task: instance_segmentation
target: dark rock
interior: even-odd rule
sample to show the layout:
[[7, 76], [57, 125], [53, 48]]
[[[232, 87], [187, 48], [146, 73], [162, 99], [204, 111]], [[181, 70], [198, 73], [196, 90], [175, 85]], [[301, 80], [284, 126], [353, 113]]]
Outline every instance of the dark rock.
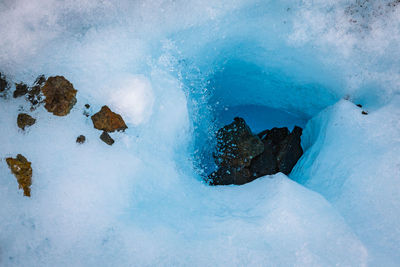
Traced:
[[246, 168], [231, 168], [224, 166], [219, 168], [215, 172], [211, 173], [208, 178], [210, 185], [231, 185], [229, 184], [241, 185], [249, 182], [253, 180], [254, 179], [251, 179], [250, 171]]
[[357, 107], [362, 108], [362, 105], [360, 104], [356, 104]]
[[94, 127], [94, 128], [108, 132], [113, 132], [117, 130], [118, 131], [127, 129], [127, 127], [124, 121], [120, 115], [113, 112], [107, 107], [109, 106], [103, 106], [100, 111], [95, 114], [91, 117]]
[[44, 75], [39, 75], [35, 81], [34, 85], [30, 88], [27, 94], [27, 97], [28, 101], [32, 104], [31, 109], [35, 109], [35, 105], [36, 106], [43, 102], [43, 99], [44, 97], [41, 91], [41, 89], [46, 81], [46, 79]]
[[278, 168], [277, 164], [276, 155], [274, 152], [274, 144], [270, 141], [272, 140], [266, 140], [262, 142], [264, 143], [264, 149], [263, 153], [254, 158], [251, 163], [250, 168], [250, 173], [252, 177], [254, 179], [262, 176], [274, 174], [278, 172]]
[[277, 156], [277, 160], [279, 171], [287, 175], [291, 172], [293, 168], [302, 155], [303, 151], [301, 145], [301, 141], [302, 129], [296, 125], [293, 130], [285, 140], [281, 143], [281, 148]]
[[8, 90], [10, 87], [9, 83], [7, 81], [6, 77], [0, 73], [0, 93], [1, 93]]
[[85, 104], [85, 108], [88, 109], [90, 108], [90, 105], [89, 104]]
[[45, 102], [45, 106], [46, 110], [52, 113], [57, 116], [64, 116], [68, 114], [77, 101], [76, 96], [77, 90], [75, 90], [72, 84], [66, 79], [62, 76], [56, 76], [54, 77], [49, 77], [44, 85], [41, 90], [46, 97]]
[[24, 83], [20, 82], [22, 83], [15, 84], [16, 88], [13, 94], [13, 97], [16, 98], [26, 95], [28, 92], [28, 86]]
[[28, 127], [34, 125], [36, 121], [36, 119], [35, 119], [29, 115], [25, 113], [19, 113], [17, 119], [17, 124], [20, 129], [25, 130], [25, 127]]
[[362, 111], [363, 116], [364, 115], [368, 115], [368, 112], [366, 111]]
[[217, 135], [217, 148], [214, 157], [215, 161], [218, 166], [241, 167], [248, 167], [252, 159], [263, 152], [264, 147], [259, 137], [253, 135], [249, 127], [242, 118], [235, 118], [234, 122], [218, 130]]
[[76, 142], [76, 143], [81, 144], [82, 144], [86, 141], [86, 137], [83, 135], [81, 135], [77, 137]]
[[[289, 174], [303, 153], [300, 142], [302, 131], [300, 127], [295, 126], [291, 134], [287, 127], [281, 128], [275, 128], [261, 132], [256, 136], [253, 135], [243, 119], [236, 117], [234, 122], [220, 129], [217, 134], [217, 151], [214, 155], [218, 169], [208, 176], [208, 182], [212, 185], [223, 185], [234, 184], [238, 185], [250, 182], [259, 177], [274, 174], [278, 172]], [[260, 139], [263, 147], [259, 149], [259, 143]]]
[[18, 182], [19, 186], [19, 188], [22, 188], [24, 192], [24, 196], [26, 196], [30, 197], [31, 195], [30, 191], [30, 187], [32, 184], [32, 173], [31, 162], [28, 161], [25, 157], [20, 154], [18, 154], [16, 158], [6, 158], [6, 161], [11, 171], [15, 176]]
[[109, 145], [113, 145], [114, 141], [109, 134], [105, 131], [102, 131], [104, 132], [100, 135], [100, 139], [104, 142]]
[[42, 74], [43, 75], [39, 75], [36, 79], [34, 84], [36, 85], [43, 86], [45, 84], [46, 80], [45, 76]]

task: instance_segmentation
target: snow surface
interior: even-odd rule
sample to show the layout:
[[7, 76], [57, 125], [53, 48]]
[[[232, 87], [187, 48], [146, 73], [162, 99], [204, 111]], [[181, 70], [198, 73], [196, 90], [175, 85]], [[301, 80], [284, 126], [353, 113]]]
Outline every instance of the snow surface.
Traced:
[[[67, 117], [55, 117], [42, 107], [31, 113], [24, 99], [0, 99], [0, 266], [355, 266], [398, 266], [400, 262], [400, 156], [400, 50], [400, 5], [396, 1], [326, 0], [280, 1], [238, 0], [205, 1], [155, 0], [151, 1], [3, 0], [0, 4], [0, 70], [15, 82], [32, 83], [39, 74], [64, 75], [78, 91], [78, 102]], [[282, 174], [267, 176], [243, 186], [209, 187], [201, 181], [202, 165], [212, 149], [212, 133], [233, 111], [252, 118], [255, 128], [280, 122], [280, 126], [306, 125], [301, 142], [305, 152], [289, 178]], [[125, 117], [129, 128], [123, 133], [111, 133], [116, 142], [111, 148], [101, 141], [89, 118], [82, 115], [86, 102], [91, 105], [91, 113], [97, 112], [103, 105], [108, 105]], [[24, 197], [4, 158], [22, 153], [32, 162], [33, 172], [32, 198]], [[16, 120], [19, 111], [28, 112], [38, 120], [24, 132], [17, 128]], [[83, 133], [88, 141], [82, 145], [75, 144], [75, 138]], [[361, 115], [362, 110], [368, 110], [369, 115]]]

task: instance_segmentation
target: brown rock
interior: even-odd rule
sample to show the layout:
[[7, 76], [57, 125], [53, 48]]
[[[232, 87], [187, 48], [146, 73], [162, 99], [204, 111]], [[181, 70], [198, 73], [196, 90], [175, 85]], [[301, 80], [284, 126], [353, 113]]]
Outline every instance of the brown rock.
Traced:
[[109, 145], [113, 145], [114, 141], [109, 134], [105, 131], [104, 130], [100, 137], [100, 139], [104, 142]]
[[103, 106], [100, 111], [95, 114], [91, 117], [94, 127], [94, 128], [108, 132], [113, 132], [117, 130], [119, 130], [118, 131], [127, 129], [127, 127], [124, 121], [120, 115], [113, 112], [107, 107], [109, 106]]
[[15, 84], [16, 88], [16, 89], [13, 94], [13, 97], [16, 98], [23, 96], [28, 93], [28, 86], [25, 84], [21, 82], [22, 83]]
[[76, 142], [76, 143], [81, 144], [82, 144], [86, 141], [86, 137], [83, 135], [81, 135], [77, 137]]
[[57, 76], [53, 77], [49, 77], [46, 82], [42, 89], [41, 89], [46, 98], [45, 101], [45, 106], [46, 110], [52, 113], [57, 116], [64, 116], [68, 114], [77, 101], [75, 96], [77, 92], [69, 81], [62, 76]]
[[25, 113], [19, 113], [17, 119], [17, 124], [20, 129], [25, 130], [25, 127], [28, 127], [34, 125], [36, 121], [36, 119], [35, 119], [29, 115]]
[[32, 184], [32, 173], [31, 162], [28, 161], [25, 157], [20, 154], [18, 154], [16, 158], [7, 158], [6, 161], [11, 171], [15, 176], [18, 182], [20, 189], [21, 187], [24, 191], [24, 196], [28, 196], [29, 197], [31, 196], [30, 191], [30, 187]]

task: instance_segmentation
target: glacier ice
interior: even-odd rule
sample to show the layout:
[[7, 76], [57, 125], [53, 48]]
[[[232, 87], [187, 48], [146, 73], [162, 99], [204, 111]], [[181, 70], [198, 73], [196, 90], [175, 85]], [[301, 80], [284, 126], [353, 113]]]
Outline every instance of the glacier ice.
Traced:
[[[67, 117], [56, 117], [41, 108], [31, 112], [23, 99], [0, 99], [0, 266], [140, 266], [145, 265], [224, 266], [254, 265], [259, 266], [395, 266], [400, 264], [400, 197], [400, 119], [400, 54], [398, 47], [400, 36], [400, 4], [394, 0], [364, 1], [332, 1], [320, 0], [288, 1], [233, 0], [209, 1], [154, 0], [150, 1], [0, 0], [0, 71], [13, 81], [32, 83], [39, 74], [65, 75], [78, 91], [76, 105]], [[305, 154], [288, 177], [282, 174], [264, 177], [244, 186], [210, 187], [201, 182], [202, 168], [212, 144], [212, 132], [235, 115], [248, 116], [250, 125], [259, 130], [273, 126], [305, 126], [302, 143]], [[111, 148], [99, 140], [100, 133], [82, 113], [87, 102], [95, 112], [103, 105], [108, 105], [123, 115], [129, 127], [124, 133], [110, 133], [116, 142]], [[22, 152], [32, 163], [33, 173], [32, 198], [24, 198], [4, 159]], [[23, 133], [15, 123], [20, 111], [30, 112], [38, 121]], [[87, 143], [78, 146], [74, 139], [81, 134], [86, 135]], [[360, 114], [363, 109], [368, 110], [368, 115]]]

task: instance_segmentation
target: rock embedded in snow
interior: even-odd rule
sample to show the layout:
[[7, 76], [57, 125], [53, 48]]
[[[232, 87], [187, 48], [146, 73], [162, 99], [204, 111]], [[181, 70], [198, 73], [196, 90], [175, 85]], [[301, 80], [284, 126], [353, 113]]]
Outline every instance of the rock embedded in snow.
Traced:
[[301, 141], [302, 130], [299, 126], [295, 126], [292, 132], [288, 136], [280, 145], [280, 150], [277, 156], [277, 160], [279, 171], [287, 175], [291, 172], [293, 168], [302, 155], [303, 151], [300, 143]]
[[17, 84], [15, 84], [15, 86], [16, 88], [13, 94], [13, 97], [16, 98], [23, 96], [28, 93], [28, 87], [25, 83], [21, 82]]
[[19, 113], [17, 119], [17, 124], [20, 129], [25, 130], [25, 127], [28, 127], [34, 125], [36, 121], [36, 119], [35, 119], [28, 114], [24, 113]]
[[9, 83], [8, 83], [6, 78], [0, 71], [0, 93], [1, 93], [9, 89]]
[[[275, 174], [281, 172], [285, 174], [289, 174], [303, 153], [302, 148], [300, 144], [302, 131], [301, 127], [295, 126], [292, 132], [289, 132], [288, 128], [275, 128], [261, 132], [256, 136], [252, 134], [250, 129], [242, 118], [235, 118], [234, 122], [220, 129], [217, 135], [217, 152], [213, 155], [219, 168], [208, 176], [208, 180], [211, 185], [223, 185], [234, 184], [241, 185], [252, 181], [257, 178], [262, 176]], [[257, 140], [261, 141], [262, 149], [259, 149], [256, 141], [254, 141], [255, 136]], [[250, 157], [247, 155], [256, 155]]]
[[105, 143], [111, 146], [112, 145], [113, 145], [115, 141], [111, 137], [106, 131], [102, 131], [104, 132], [100, 135], [100, 139]]
[[66, 79], [62, 76], [56, 76], [54, 77], [49, 77], [44, 85], [41, 89], [46, 98], [45, 101], [45, 106], [46, 110], [52, 113], [57, 116], [64, 116], [68, 114], [77, 101], [76, 96], [77, 90], [75, 90], [72, 84]]
[[105, 131], [106, 132], [122, 131], [128, 128], [125, 123], [121, 116], [121, 115], [115, 113], [110, 110], [108, 106], [107, 107], [106, 105], [102, 107], [100, 111], [95, 114], [91, 117], [94, 127], [94, 128]]
[[32, 184], [32, 173], [31, 162], [28, 161], [23, 155], [19, 154], [15, 157], [17, 158], [12, 158], [10, 157], [6, 159], [6, 161], [11, 171], [15, 176], [18, 182], [19, 186], [19, 188], [22, 188], [24, 192], [24, 196], [26, 196], [30, 197], [31, 195], [30, 191], [30, 187]]
[[218, 166], [218, 170], [212, 173], [208, 178], [213, 185], [243, 184], [249, 182], [250, 173], [247, 167], [249, 167], [252, 159], [260, 154], [264, 151], [264, 146], [259, 137], [255, 135], [253, 135], [249, 127], [244, 120], [244, 119], [236, 117], [234, 118], [234, 122], [221, 128], [217, 133], [217, 144], [216, 153], [214, 153], [214, 157], [215, 161]]
[[217, 135], [217, 146], [216, 153], [213, 155], [218, 166], [241, 167], [248, 167], [252, 159], [264, 151], [263, 144], [258, 136], [253, 135], [249, 127], [244, 120], [244, 119], [236, 117], [234, 118], [234, 122], [218, 130]]
[[31, 104], [31, 109], [35, 109], [35, 107], [41, 103], [42, 103], [43, 99], [43, 95], [41, 91], [41, 89], [45, 83], [46, 81], [46, 79], [44, 75], [41, 75], [37, 77], [33, 86], [29, 88], [27, 95], [27, 99]]
[[81, 144], [82, 144], [86, 141], [86, 137], [83, 135], [79, 135], [76, 140], [76, 143]]

